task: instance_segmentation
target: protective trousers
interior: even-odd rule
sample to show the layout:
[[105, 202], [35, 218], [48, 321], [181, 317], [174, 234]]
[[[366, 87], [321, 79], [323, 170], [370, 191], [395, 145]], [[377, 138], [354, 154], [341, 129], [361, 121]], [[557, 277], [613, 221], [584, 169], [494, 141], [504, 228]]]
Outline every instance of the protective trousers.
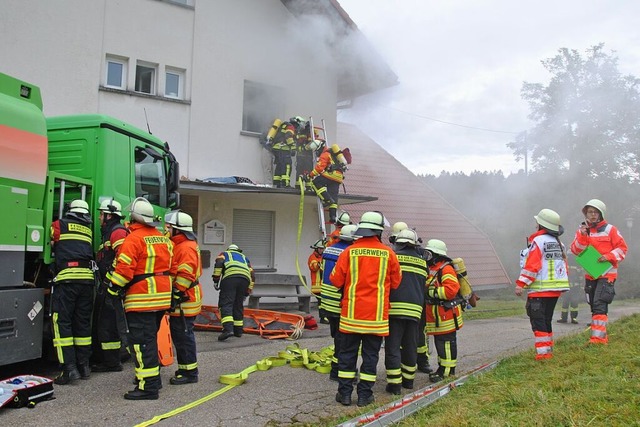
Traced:
[[387, 384], [402, 384], [407, 388], [413, 388], [413, 382], [415, 378], [416, 370], [418, 335], [418, 323], [417, 319], [413, 319], [389, 317], [389, 335], [385, 339], [385, 364], [387, 380]]
[[579, 286], [573, 286], [568, 291], [563, 293], [562, 297], [561, 320], [567, 322], [569, 315], [569, 311], [571, 312], [570, 319], [573, 321], [577, 321], [578, 311], [578, 306], [581, 298], [581, 294]]
[[340, 184], [321, 175], [319, 175], [313, 179], [312, 184], [314, 190], [317, 196], [321, 201], [324, 207], [329, 209], [330, 222], [335, 223], [336, 219], [338, 204], [339, 190]]
[[129, 329], [128, 341], [135, 365], [135, 374], [138, 382], [137, 389], [152, 392], [157, 392], [161, 387], [161, 381], [158, 354], [157, 336], [161, 321], [164, 315], [164, 311], [151, 311], [147, 312], [126, 312]]
[[341, 333], [342, 347], [338, 356], [338, 373], [339, 381], [338, 392], [343, 396], [351, 396], [353, 389], [353, 381], [356, 375], [358, 355], [358, 351], [362, 343], [362, 348], [361, 353], [362, 361], [357, 389], [358, 399], [366, 399], [373, 395], [372, 389], [375, 383], [376, 377], [376, 370], [379, 358], [379, 354], [383, 337], [377, 335], [361, 334]]
[[438, 366], [437, 373], [441, 375], [443, 378], [455, 374], [455, 368], [457, 364], [457, 334], [455, 330], [454, 332], [444, 334], [434, 335], [434, 342], [438, 356]]
[[418, 325], [417, 350], [417, 365], [418, 369], [424, 372], [429, 372], [429, 353], [428, 338], [426, 332], [426, 311], [423, 306], [422, 315]]
[[122, 345], [120, 333], [118, 330], [117, 316], [112, 301], [107, 302], [107, 295], [105, 284], [100, 284], [95, 300], [94, 307], [94, 320], [93, 324], [94, 334], [96, 341], [93, 346], [94, 350], [93, 358], [96, 362], [103, 363], [107, 366], [111, 367], [120, 365], [120, 352]]
[[536, 297], [534, 298], [528, 298], [526, 304], [526, 311], [530, 321], [534, 335], [536, 354], [536, 359], [544, 359], [552, 357], [553, 347], [552, 319], [555, 307], [557, 303], [558, 297], [548, 297], [542, 298]]
[[328, 318], [330, 329], [330, 334], [333, 339], [334, 343], [334, 354], [332, 358], [330, 376], [331, 379], [338, 380], [338, 356], [341, 350], [342, 346], [341, 340], [342, 334], [339, 330], [340, 317], [335, 315], [332, 313], [328, 313]]
[[613, 301], [615, 294], [614, 286], [615, 280], [610, 282], [605, 278], [600, 278], [596, 280], [591, 280], [587, 279], [585, 285], [585, 290], [587, 301], [590, 306], [592, 315], [591, 328], [591, 335], [590, 342], [597, 344], [604, 344], [608, 343], [607, 327], [608, 321], [608, 305]]
[[275, 165], [273, 175], [273, 182], [274, 186], [279, 187], [289, 187], [290, 183], [290, 179], [292, 164], [291, 154], [291, 150], [282, 150], [274, 149], [273, 152]]
[[244, 300], [249, 284], [249, 280], [242, 276], [232, 276], [222, 279], [220, 284], [219, 305], [223, 332], [233, 332], [236, 336], [242, 335], [244, 314]]
[[198, 371], [196, 341], [194, 331], [194, 326], [195, 316], [170, 316], [170, 328], [172, 340], [176, 350], [178, 365], [178, 372], [176, 372], [176, 376], [180, 375], [198, 377]]
[[93, 282], [87, 283], [75, 283], [68, 282], [54, 285], [52, 298], [53, 332], [53, 343], [59, 362], [63, 365], [65, 370], [88, 363], [91, 355], [91, 322], [93, 306]]

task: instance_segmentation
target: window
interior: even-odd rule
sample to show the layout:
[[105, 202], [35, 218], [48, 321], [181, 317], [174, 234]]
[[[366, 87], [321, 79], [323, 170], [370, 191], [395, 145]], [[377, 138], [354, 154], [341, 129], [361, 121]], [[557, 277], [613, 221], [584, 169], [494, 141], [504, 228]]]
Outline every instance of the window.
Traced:
[[146, 63], [138, 62], [136, 67], [135, 86], [135, 91], [137, 92], [149, 94], [154, 95], [156, 94], [156, 70], [157, 66], [150, 64]]
[[135, 150], [135, 181], [136, 197], [144, 197], [151, 203], [163, 207], [167, 207], [167, 189], [166, 184], [167, 180], [162, 155], [151, 148], [147, 147], [137, 147]]
[[245, 80], [244, 85], [243, 113], [242, 128], [243, 131], [260, 133], [265, 132], [274, 120], [282, 115], [284, 110], [284, 90], [278, 87]]
[[233, 221], [232, 242], [240, 247], [245, 255], [249, 258], [253, 268], [260, 269], [268, 269], [273, 268], [274, 262], [274, 254], [273, 256], [274, 245], [275, 213], [272, 211], [233, 209]]
[[126, 90], [127, 60], [122, 58], [110, 57], [108, 55], [106, 62], [106, 85], [104, 86], [114, 88]]
[[183, 87], [184, 77], [184, 71], [167, 67], [165, 74], [165, 96], [170, 98], [183, 99], [184, 97]]

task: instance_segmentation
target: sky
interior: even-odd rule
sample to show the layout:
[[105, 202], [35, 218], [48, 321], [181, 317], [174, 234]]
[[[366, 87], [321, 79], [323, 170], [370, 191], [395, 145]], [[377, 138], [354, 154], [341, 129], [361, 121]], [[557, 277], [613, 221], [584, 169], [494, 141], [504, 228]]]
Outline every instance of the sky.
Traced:
[[442, 172], [502, 171], [506, 176], [524, 168], [524, 160], [517, 161], [506, 144], [514, 140], [515, 135], [532, 127], [533, 123], [528, 119], [529, 107], [520, 94], [523, 82], [547, 84], [551, 77], [540, 61], [555, 56], [560, 48], [576, 49], [584, 58], [589, 47], [603, 43], [605, 52], [617, 55], [620, 72], [640, 77], [640, 1], [634, 0], [516, 0], [339, 0], [340, 4], [398, 77], [399, 85], [356, 99], [352, 108], [338, 111], [338, 120], [356, 125], [400, 161], [414, 173], [438, 175]]

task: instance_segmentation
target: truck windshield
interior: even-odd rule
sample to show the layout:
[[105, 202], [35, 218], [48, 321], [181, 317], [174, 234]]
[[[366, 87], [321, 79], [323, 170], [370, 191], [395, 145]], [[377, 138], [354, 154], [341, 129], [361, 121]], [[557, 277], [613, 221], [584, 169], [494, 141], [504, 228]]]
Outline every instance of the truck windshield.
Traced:
[[151, 203], [163, 207], [167, 207], [167, 189], [166, 184], [167, 180], [163, 158], [160, 154], [155, 152], [150, 148], [137, 147], [135, 153], [135, 183], [136, 197], [144, 197]]

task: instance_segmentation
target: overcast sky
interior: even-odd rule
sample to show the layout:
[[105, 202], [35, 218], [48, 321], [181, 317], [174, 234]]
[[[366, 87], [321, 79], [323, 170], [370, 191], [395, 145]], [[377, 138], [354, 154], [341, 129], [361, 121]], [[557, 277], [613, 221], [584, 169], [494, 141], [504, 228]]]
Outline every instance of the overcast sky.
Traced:
[[586, 49], [601, 42], [605, 42], [605, 52], [617, 51], [620, 72], [640, 77], [640, 1], [636, 0], [536, 0], [485, 0], [479, 1], [409, 0], [338, 0], [342, 6], [399, 77], [399, 85], [358, 99], [353, 109], [338, 112], [338, 121], [355, 124], [415, 173], [465, 172], [502, 170], [506, 175], [524, 168], [524, 161], [517, 162], [506, 145], [516, 134], [531, 127], [528, 105], [519, 97], [523, 81], [547, 84], [550, 76], [541, 64], [541, 60], [555, 56], [559, 48], [577, 49], [584, 57]]

